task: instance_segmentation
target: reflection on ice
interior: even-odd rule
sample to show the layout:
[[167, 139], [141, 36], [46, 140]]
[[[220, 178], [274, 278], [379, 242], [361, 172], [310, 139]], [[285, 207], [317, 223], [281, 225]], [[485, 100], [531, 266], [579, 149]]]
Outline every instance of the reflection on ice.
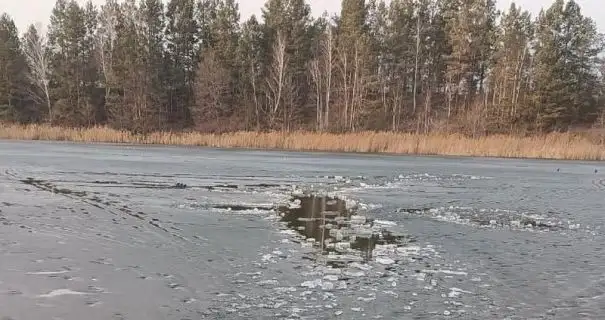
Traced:
[[[289, 229], [297, 232], [306, 238], [307, 246], [318, 248], [328, 263], [339, 265], [357, 261], [361, 262], [371, 260], [377, 246], [391, 244], [402, 244], [405, 237], [394, 233], [385, 228], [396, 224], [386, 221], [377, 222], [357, 214], [354, 207], [348, 209], [346, 201], [338, 198], [309, 195], [311, 196], [296, 196], [290, 204], [279, 207], [280, 214]], [[381, 263], [389, 264], [394, 263], [383, 258]]]

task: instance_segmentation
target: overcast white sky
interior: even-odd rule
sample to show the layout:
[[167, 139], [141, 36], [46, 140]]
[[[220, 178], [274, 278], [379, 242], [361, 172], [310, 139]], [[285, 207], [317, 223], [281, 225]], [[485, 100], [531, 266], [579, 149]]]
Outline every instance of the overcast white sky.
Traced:
[[[23, 31], [30, 24], [38, 21], [44, 24], [47, 24], [55, 0], [0, 0], [0, 10], [9, 13], [15, 20], [20, 30]], [[604, 0], [576, 0], [582, 8], [583, 13], [592, 17], [597, 23], [601, 32], [605, 32], [605, 5]], [[341, 0], [307, 0], [312, 6], [314, 15], [320, 15], [325, 9], [329, 12], [337, 12], [340, 8]], [[266, 0], [240, 0], [240, 9], [242, 13], [242, 18], [247, 17], [253, 13], [258, 14], [265, 1]], [[538, 13], [541, 7], [549, 6], [554, 0], [517, 0], [514, 2], [531, 11], [534, 15]], [[500, 8], [508, 8], [513, 0], [497, 0]], [[96, 4], [102, 4], [106, 0], [92, 0]], [[79, 2], [83, 3], [87, 0], [78, 0]]]

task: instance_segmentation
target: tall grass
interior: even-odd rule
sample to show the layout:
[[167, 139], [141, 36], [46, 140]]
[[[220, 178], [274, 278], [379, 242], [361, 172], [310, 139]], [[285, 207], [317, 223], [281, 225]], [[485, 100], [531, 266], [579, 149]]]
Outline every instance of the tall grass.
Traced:
[[429, 155], [475, 156], [580, 160], [605, 160], [605, 144], [578, 133], [556, 133], [526, 137], [507, 135], [497, 135], [473, 138], [455, 134], [434, 134], [424, 135], [382, 132], [366, 132], [338, 134], [307, 132], [273, 132], [269, 133], [241, 132], [222, 134], [208, 134], [192, 132], [173, 133], [167, 132], [158, 132], [145, 135], [138, 135], [125, 131], [114, 130], [106, 127], [97, 127], [82, 129], [65, 128], [42, 125], [12, 125], [0, 124], [0, 139], [33, 140], [146, 144], [199, 146], [225, 148], [236, 148], [275, 149], [305, 151], [358, 152]]

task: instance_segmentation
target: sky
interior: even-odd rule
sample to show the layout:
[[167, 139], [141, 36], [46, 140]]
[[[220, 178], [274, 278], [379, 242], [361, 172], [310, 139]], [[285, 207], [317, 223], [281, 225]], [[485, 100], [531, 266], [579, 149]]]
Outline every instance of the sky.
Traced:
[[[0, 0], [0, 12], [5, 12], [12, 16], [20, 31], [23, 32], [30, 23], [40, 22], [45, 26], [48, 22], [55, 0]], [[601, 32], [605, 33], [605, 7], [602, 0], [575, 0], [581, 6], [583, 14], [592, 17], [596, 22]], [[317, 16], [326, 10], [331, 13], [339, 12], [341, 0], [306, 0], [310, 3], [313, 10], [313, 15]], [[252, 14], [259, 14], [265, 0], [239, 0], [242, 16], [242, 20], [248, 17]], [[554, 0], [515, 0], [516, 3], [536, 15], [542, 7], [548, 7]], [[499, 9], [507, 9], [513, 0], [497, 0]], [[93, 0], [93, 3], [100, 5], [106, 0]], [[87, 0], [78, 0], [79, 2], [83, 3]]]

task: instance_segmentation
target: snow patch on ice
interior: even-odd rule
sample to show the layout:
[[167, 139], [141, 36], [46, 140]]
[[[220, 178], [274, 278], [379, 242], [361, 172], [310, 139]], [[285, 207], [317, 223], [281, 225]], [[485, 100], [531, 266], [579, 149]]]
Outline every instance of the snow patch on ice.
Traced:
[[53, 275], [64, 274], [70, 272], [69, 270], [65, 270], [61, 271], [50, 271], [32, 272], [28, 272], [25, 274], [32, 275]]
[[38, 295], [38, 297], [43, 298], [52, 298], [60, 296], [69, 295], [86, 295], [87, 293], [75, 291], [68, 289], [57, 289], [45, 294]]

